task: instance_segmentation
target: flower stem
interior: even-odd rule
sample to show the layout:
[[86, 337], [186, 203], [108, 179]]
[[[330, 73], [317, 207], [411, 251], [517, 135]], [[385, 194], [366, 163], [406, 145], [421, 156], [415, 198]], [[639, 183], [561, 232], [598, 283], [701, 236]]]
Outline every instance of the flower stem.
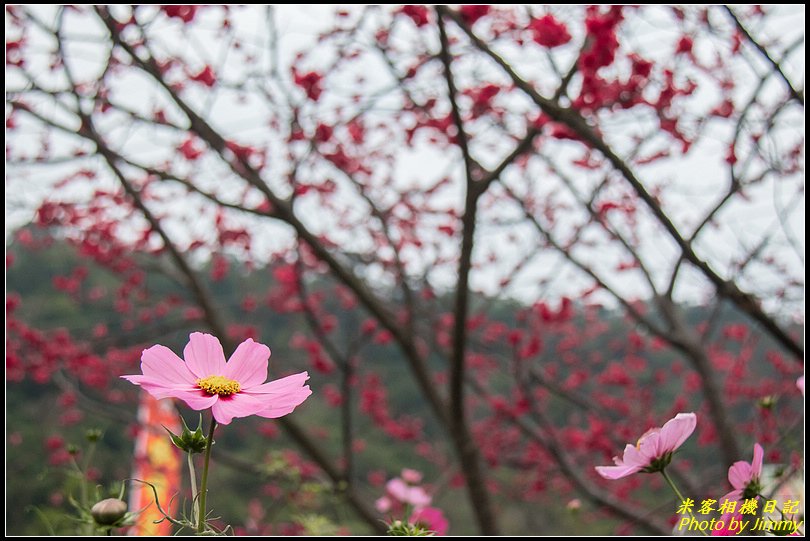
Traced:
[[[90, 505], [88, 491], [88, 478], [87, 473], [90, 467], [95, 447], [95, 443], [90, 443], [82, 464], [81, 466], [75, 456], [71, 455], [72, 463], [78, 474], [79, 480], [79, 503], [82, 508], [87, 509]], [[94, 531], [92, 524], [87, 524], [80, 527], [81, 535], [93, 535]]]
[[[665, 469], [661, 469], [661, 473], [668, 484], [674, 492], [678, 498], [679, 502], [685, 502], [685, 499], [668, 474], [667, 474]], [[693, 513], [691, 509], [687, 507], [686, 510], [689, 515], [692, 519], [697, 520]], [[705, 536], [710, 536], [707, 532], [703, 530], [698, 530]]]
[[189, 452], [187, 455], [188, 465], [190, 477], [190, 482], [192, 498], [192, 522], [197, 522], [198, 509], [194, 504], [198, 496], [196, 478], [196, 474], [193, 461], [193, 453]]
[[197, 533], [204, 533], [206, 522], [206, 507], [207, 485], [209, 469], [209, 464], [214, 433], [217, 424], [215, 419], [212, 418], [210, 429], [206, 445], [204, 457], [204, 463], [199, 496], [199, 511]]

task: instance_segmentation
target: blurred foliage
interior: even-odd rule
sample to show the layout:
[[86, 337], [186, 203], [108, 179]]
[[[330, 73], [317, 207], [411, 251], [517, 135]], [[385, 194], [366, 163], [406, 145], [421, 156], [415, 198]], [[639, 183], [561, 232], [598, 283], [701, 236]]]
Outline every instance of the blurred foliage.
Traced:
[[[127, 418], [92, 403], [82, 404], [87, 418], [66, 427], [60, 420], [57, 400], [60, 390], [53, 382], [40, 385], [28, 380], [7, 385], [6, 401], [7, 423], [7, 532], [16, 535], [31, 535], [75, 533], [75, 524], [66, 523], [61, 513], [70, 513], [69, 497], [78, 489], [66, 465], [50, 465], [43, 440], [57, 434], [68, 444], [82, 445], [88, 427], [103, 431], [91, 470], [99, 487], [112, 487], [130, 475], [133, 444], [129, 428], [134, 420], [134, 403]], [[296, 447], [281, 434], [268, 436], [266, 419], [241, 419], [218, 433], [212, 468], [209, 507], [235, 528], [244, 522], [251, 500], [259, 499], [264, 524], [295, 523], [301, 532], [313, 535], [331, 535], [343, 529], [357, 535], [370, 532], [327, 480], [317, 474], [301, 477], [299, 466], [293, 467], [283, 451]], [[200, 326], [178, 318], [176, 326], [147, 327], [124, 332], [121, 317], [109, 301], [78, 302], [52, 287], [54, 277], [68, 274], [79, 264], [89, 268], [84, 284], [114, 290], [118, 283], [114, 274], [85, 261], [65, 242], [53, 240], [47, 248], [33, 251], [12, 246], [13, 262], [7, 269], [7, 290], [23, 298], [16, 317], [40, 329], [66, 328], [78, 337], [89, 338], [95, 325], [103, 322], [108, 328], [105, 346], [161, 342], [179, 353], [187, 340], [187, 334]], [[232, 261], [231, 270], [223, 279], [210, 284], [226, 321], [248, 321], [257, 331], [256, 339], [269, 345], [273, 351], [270, 366], [271, 378], [304, 366], [301, 352], [290, 347], [291, 337], [307, 329], [303, 316], [277, 315], [261, 303], [247, 318], [239, 303], [248, 292], [261, 299], [273, 284], [272, 268], [260, 268], [249, 272]], [[359, 494], [371, 502], [382, 494], [382, 487], [371, 487], [365, 481], [371, 471], [382, 471], [389, 477], [405, 467], [421, 470], [434, 486], [446, 486], [450, 482], [447, 470], [415, 454], [410, 446], [386, 436], [364, 416], [356, 416], [356, 436], [366, 442], [360, 459], [355, 460]], [[599, 535], [615, 533], [616, 523], [584, 505], [576, 514], [566, 510], [567, 499], [549, 495], [544, 503], [519, 501], [499, 510], [504, 533], [554, 533]], [[371, 342], [362, 353], [366, 363], [385, 380], [391, 409], [422, 420], [428, 440], [439, 429], [414, 387], [405, 362], [391, 349]], [[316, 398], [294, 412], [300, 426], [317, 427], [317, 440], [332, 458], [342, 455], [337, 409]], [[474, 520], [459, 489], [449, 489], [438, 495], [433, 504], [445, 510], [454, 535], [475, 534]], [[628, 330], [628, 320], [620, 313], [604, 308], [600, 318], [609, 328], [600, 338], [582, 347], [583, 354], [610, 348], [617, 358], [624, 353], [609, 338]], [[476, 298], [475, 303], [488, 303], [490, 318], [514, 325], [517, 301]], [[326, 296], [324, 304], [328, 312], [341, 318], [340, 325], [357, 327], [364, 316], [360, 310], [343, 310], [334, 297]], [[154, 298], [176, 292], [177, 286], [163, 274], [148, 272], [147, 283]], [[666, 367], [675, 357], [669, 349], [643, 353], [652, 366]], [[658, 399], [667, 404], [679, 393], [680, 385], [660, 385], [650, 380], [640, 384], [656, 385]], [[312, 372], [311, 385], [316, 394], [336, 377]], [[719, 325], [745, 320], [726, 306]], [[687, 314], [694, 323], [706, 316], [702, 307], [692, 307]], [[494, 390], [509, 390], [509, 375], [504, 373], [503, 380], [490, 382]], [[498, 471], [497, 478], [507, 483], [521, 472]], [[562, 406], [547, 413], [561, 423], [567, 412]], [[326, 279], [307, 285], [312, 290], [332, 287]], [[767, 338], [759, 346], [758, 356], [774, 346]], [[754, 363], [753, 370], [763, 372], [769, 369], [766, 363]], [[197, 414], [186, 412], [187, 421], [197, 423]], [[126, 383], [120, 382], [121, 390], [130, 390]], [[450, 302], [450, 295], [438, 302]]]

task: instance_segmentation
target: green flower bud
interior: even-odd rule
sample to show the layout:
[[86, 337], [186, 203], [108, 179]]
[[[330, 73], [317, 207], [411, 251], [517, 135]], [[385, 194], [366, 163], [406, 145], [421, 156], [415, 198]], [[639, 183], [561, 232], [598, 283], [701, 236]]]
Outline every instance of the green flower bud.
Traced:
[[758, 402], [759, 407], [766, 409], [771, 409], [775, 406], [776, 402], [776, 396], [772, 395], [768, 395], [761, 398]]
[[91, 509], [91, 514], [96, 523], [101, 526], [112, 526], [124, 518], [127, 513], [128, 506], [125, 502], [117, 498], [107, 498], [96, 503]]
[[183, 432], [179, 435], [172, 433], [169, 429], [164, 427], [167, 431], [173, 444], [184, 452], [193, 454], [196, 453], [202, 453], [205, 449], [208, 441], [202, 430], [202, 416], [201, 414], [197, 429], [192, 432], [181, 415], [181, 421], [183, 425]]
[[99, 441], [104, 433], [100, 429], [94, 428], [95, 429], [90, 429], [86, 431], [85, 436], [88, 442], [93, 443]]

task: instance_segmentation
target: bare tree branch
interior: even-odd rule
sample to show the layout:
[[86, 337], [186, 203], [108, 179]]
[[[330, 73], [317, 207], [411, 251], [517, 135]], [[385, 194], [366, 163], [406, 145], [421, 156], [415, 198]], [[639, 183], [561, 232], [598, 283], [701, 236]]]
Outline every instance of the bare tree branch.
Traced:
[[467, 319], [469, 304], [469, 279], [476, 221], [478, 199], [488, 185], [477, 185], [473, 173], [473, 165], [461, 114], [456, 99], [457, 91], [452, 73], [449, 43], [441, 11], [437, 16], [441, 47], [439, 55], [443, 65], [456, 133], [456, 140], [462, 154], [465, 166], [466, 191], [462, 224], [462, 235], [458, 269], [458, 277], [454, 308], [453, 347], [450, 372], [450, 402], [451, 428], [466, 476], [469, 495], [476, 513], [479, 528], [484, 535], [498, 535], [498, 526], [484, 481], [480, 460], [474, 441], [469, 432], [465, 409], [464, 389], [465, 369], [465, 351], [467, 340]]
[[439, 6], [441, 13], [452, 19], [467, 35], [476, 47], [497, 63], [512, 80], [516, 87], [522, 90], [552, 119], [562, 123], [572, 130], [587, 144], [600, 151], [623, 176], [659, 222], [678, 245], [685, 259], [698, 268], [715, 287], [719, 295], [727, 298], [756, 321], [790, 352], [799, 363], [803, 363], [804, 349], [774, 318], [765, 313], [754, 296], [741, 290], [735, 283], [722, 278], [710, 265], [696, 254], [690, 242], [683, 238], [675, 225], [665, 213], [659, 202], [645, 187], [626, 162], [620, 158], [594, 130], [577, 111], [563, 107], [539, 94], [532, 84], [519, 76], [511, 66], [500, 56], [496, 53], [468, 27], [456, 12]]
[[729, 5], [724, 5], [723, 8], [728, 14], [733, 21], [735, 25], [740, 32], [772, 67], [774, 72], [781, 78], [788, 88], [791, 96], [804, 107], [804, 100], [803, 93], [795, 88], [793, 84], [784, 72], [780, 64], [774, 59], [763, 45], [753, 37], [734, 12]]

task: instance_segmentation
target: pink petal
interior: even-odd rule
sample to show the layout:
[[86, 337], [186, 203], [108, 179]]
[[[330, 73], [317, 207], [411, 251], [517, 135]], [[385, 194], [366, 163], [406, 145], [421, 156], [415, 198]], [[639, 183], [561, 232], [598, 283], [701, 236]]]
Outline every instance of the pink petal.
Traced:
[[599, 466], [595, 467], [596, 471], [605, 479], [616, 480], [633, 474], [641, 470], [643, 466], [635, 465], [619, 465], [615, 466]]
[[160, 345], [155, 345], [143, 351], [141, 358], [141, 368], [144, 375], [156, 380], [162, 380], [169, 384], [175, 383], [180, 384], [188, 384], [195, 385], [198, 378], [191, 373], [186, 363], [167, 347]]
[[651, 462], [649, 458], [640, 453], [636, 447], [631, 444], [627, 444], [625, 448], [622, 460], [617, 462], [618, 465], [639, 466], [642, 468], [648, 466]]
[[753, 459], [751, 465], [751, 473], [752, 479], [759, 479], [761, 478], [763, 462], [764, 458], [764, 451], [762, 447], [759, 443], [754, 443], [754, 450]]
[[225, 369], [224, 376], [239, 382], [243, 390], [262, 384], [267, 379], [268, 361], [271, 353], [269, 348], [262, 344], [254, 342], [252, 339], [247, 339], [238, 346], [226, 364]]
[[297, 405], [289, 405], [283, 406], [272, 407], [259, 412], [255, 415], [265, 418], [270, 419], [275, 419], [283, 417], [293, 412]]
[[203, 378], [214, 375], [224, 375], [226, 367], [225, 359], [221, 344], [217, 338], [209, 334], [196, 332], [190, 334], [189, 341], [184, 350], [184, 357], [189, 370], [198, 378]]
[[405, 502], [408, 497], [409, 487], [401, 478], [393, 478], [386, 483], [386, 492], [395, 499], [401, 502]]
[[[121, 378], [136, 385], [140, 385], [143, 390], [147, 392], [159, 400], [163, 398], [169, 398], [174, 397], [177, 392], [178, 385], [167, 384], [161, 379], [156, 379], [149, 376], [144, 376], [140, 374], [132, 376], [121, 376]], [[185, 388], [190, 389], [194, 388], [189, 385]]]
[[696, 427], [696, 415], [693, 413], [679, 413], [662, 427], [659, 437], [658, 446], [658, 457], [662, 456], [679, 448], [694, 431]]
[[204, 410], [216, 405], [220, 398], [218, 395], [209, 395], [200, 389], [189, 391], [176, 391], [175, 397], [183, 401], [191, 408], [197, 411]]
[[[729, 528], [732, 517], [735, 521], [739, 521], [743, 518], [741, 513], [737, 512], [733, 513], [729, 513], [723, 514], [720, 520], [724, 523], [724, 528], [718, 529], [712, 529], [711, 536], [735, 536], [739, 534], [739, 530], [736, 529], [733, 531]], [[720, 499], [721, 504], [725, 499]]]
[[383, 496], [375, 501], [375, 508], [381, 513], [386, 513], [391, 509], [392, 505], [391, 501], [387, 496]]
[[422, 487], [418, 486], [408, 488], [407, 499], [403, 502], [411, 505], [414, 509], [418, 510], [431, 504], [432, 498]]
[[718, 500], [718, 506], [727, 501], [732, 501], [743, 502], [743, 489], [739, 489], [730, 492], [725, 495]]
[[644, 434], [640, 439], [638, 443], [638, 453], [643, 457], [647, 465], [654, 459], [658, 458], [663, 454], [659, 452], [661, 439], [660, 428], [653, 428]]
[[256, 414], [266, 418], [279, 418], [292, 412], [295, 408], [306, 400], [312, 393], [308, 385], [292, 392], [278, 398], [273, 397], [269, 406]]
[[737, 461], [729, 468], [728, 475], [728, 479], [731, 485], [736, 489], [744, 489], [752, 479], [752, 471], [751, 464], [744, 461]]
[[264, 408], [264, 404], [259, 398], [242, 393], [238, 393], [227, 397], [222, 397], [212, 406], [212, 413], [214, 417], [220, 424], [227, 425], [235, 418], [247, 417], [255, 414]]
[[308, 372], [302, 372], [275, 380], [250, 388], [249, 392], [253, 394], [282, 394], [300, 387], [309, 379]]
[[422, 474], [418, 471], [406, 468], [402, 470], [400, 477], [405, 481], [412, 484], [416, 484], [422, 482]]
[[448, 531], [449, 525], [448, 521], [444, 516], [441, 510], [433, 507], [426, 507], [416, 511], [410, 516], [410, 522], [415, 523], [422, 523], [429, 529], [435, 532], [437, 536], [446, 536]]

